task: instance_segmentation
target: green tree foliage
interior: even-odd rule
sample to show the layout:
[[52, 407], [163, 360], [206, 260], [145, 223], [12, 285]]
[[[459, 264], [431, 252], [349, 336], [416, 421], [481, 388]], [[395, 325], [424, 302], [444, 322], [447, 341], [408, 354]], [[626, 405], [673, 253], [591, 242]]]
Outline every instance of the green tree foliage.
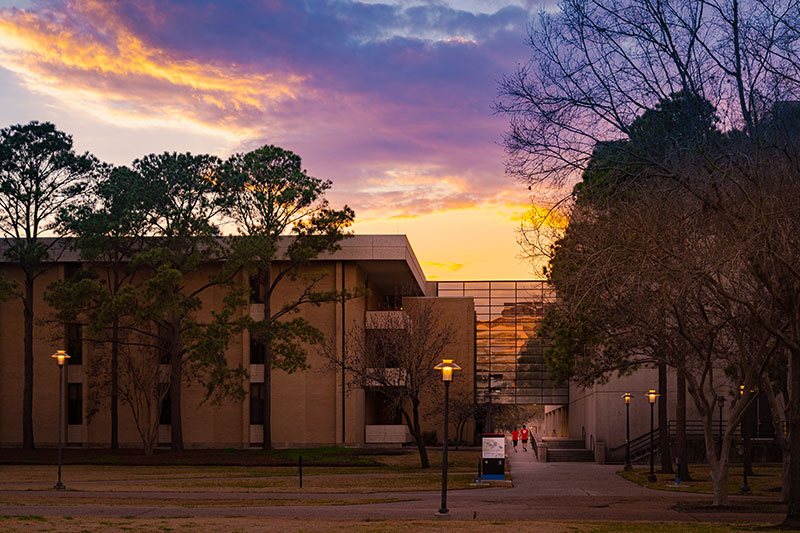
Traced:
[[99, 165], [96, 159], [88, 154], [79, 155], [74, 152], [71, 137], [55, 128], [54, 124], [34, 122], [22, 125], [14, 125], [0, 130], [0, 234], [5, 242], [5, 258], [20, 267], [24, 276], [22, 297], [24, 318], [24, 345], [23, 356], [24, 376], [22, 422], [23, 447], [31, 450], [34, 446], [33, 419], [33, 378], [34, 290], [36, 280], [51, 266], [53, 261], [64, 248], [58, 238], [45, 243], [40, 237], [53, 228], [58, 212], [80, 202]]
[[183, 449], [182, 419], [182, 384], [184, 376], [184, 363], [187, 358], [193, 369], [205, 373], [206, 398], [218, 402], [220, 393], [242, 396], [241, 380], [245, 371], [241, 368], [231, 369], [225, 364], [224, 351], [231, 333], [243, 325], [240, 319], [232, 321], [233, 308], [241, 304], [241, 291], [233, 293], [225, 299], [225, 310], [214, 314], [212, 324], [201, 325], [196, 317], [202, 306], [201, 294], [212, 287], [232, 283], [233, 276], [230, 269], [224, 269], [219, 273], [191, 285], [186, 282], [194, 274], [200, 272], [211, 263], [219, 261], [227, 254], [218, 226], [220, 218], [230, 206], [228, 191], [220, 185], [218, 173], [220, 161], [213, 156], [171, 153], [149, 155], [134, 161], [132, 167], [142, 180], [141, 186], [156, 200], [147, 213], [149, 239], [147, 247], [134, 258], [133, 265], [149, 272], [139, 291], [140, 299], [134, 315], [135, 322], [150, 324], [148, 330], [170, 364], [171, 448], [177, 450]]
[[90, 327], [92, 340], [108, 344], [110, 351], [108, 364], [93, 359], [92, 364], [103, 368], [107, 366], [108, 372], [99, 371], [102, 377], [91, 385], [90, 399], [97, 403], [108, 401], [110, 406], [111, 426], [110, 442], [113, 449], [118, 448], [118, 429], [119, 365], [121, 320], [133, 308], [135, 292], [131, 284], [136, 274], [130, 263], [136, 255], [143, 250], [146, 235], [150, 227], [149, 214], [159, 200], [145, 185], [139, 174], [124, 166], [107, 170], [83, 205], [59, 212], [59, 229], [62, 235], [74, 236], [73, 246], [79, 250], [81, 259], [93, 265], [93, 271], [81, 274], [85, 278], [91, 274], [93, 279], [66, 280], [57, 283], [46, 295], [51, 306], [59, 310], [61, 321], [77, 323], [84, 319]]
[[[243, 303], [241, 291], [228, 287], [221, 310], [212, 312], [212, 321], [199, 322], [196, 316], [201, 309], [201, 293], [213, 286], [231, 284], [232, 276], [225, 270], [186, 289], [186, 279], [226, 253], [209, 218], [219, 214], [225, 200], [212, 182], [218, 161], [207, 156], [165, 154], [148, 156], [134, 163], [135, 171], [124, 167], [113, 169], [97, 187], [95, 197], [83, 207], [62, 213], [61, 227], [75, 236], [75, 243], [90, 266], [75, 279], [58, 282], [51, 287], [47, 297], [63, 321], [86, 323], [92, 344], [110, 346], [110, 360], [105, 360], [101, 349], [93, 359], [91, 397], [96, 407], [110, 396], [112, 421], [112, 447], [116, 441], [116, 402], [118, 394], [131, 409], [147, 452], [152, 452], [163, 396], [180, 388], [163, 386], [158, 368], [161, 361], [170, 362], [170, 383], [181, 383], [187, 362], [193, 376], [204, 386], [206, 400], [216, 404], [224, 397], [242, 398], [243, 368], [230, 369], [223, 357], [231, 335], [246, 325], [237, 314]], [[180, 426], [180, 417], [172, 413], [173, 425]], [[172, 446], [183, 446], [180, 437]], [[118, 375], [121, 362], [123, 375]]]
[[[307, 368], [305, 346], [321, 342], [322, 333], [303, 317], [289, 318], [305, 304], [318, 305], [356, 296], [358, 291], [351, 294], [332, 290], [319, 290], [318, 285], [327, 276], [327, 272], [304, 273], [303, 268], [319, 255], [337, 250], [341, 240], [349, 235], [344, 230], [353, 222], [354, 212], [346, 206], [340, 210], [330, 209], [324, 195], [332, 183], [310, 176], [302, 167], [301, 157], [287, 150], [273, 146], [265, 146], [251, 152], [232, 156], [223, 166], [220, 181], [227, 189], [232, 201], [228, 211], [241, 236], [232, 241], [231, 268], [241, 268], [254, 279], [254, 290], [265, 306], [264, 319], [250, 325], [250, 335], [265, 347], [265, 396], [264, 449], [271, 449], [271, 370], [275, 368], [290, 372]], [[289, 300], [277, 302], [274, 296], [282, 282], [297, 285], [296, 295]]]

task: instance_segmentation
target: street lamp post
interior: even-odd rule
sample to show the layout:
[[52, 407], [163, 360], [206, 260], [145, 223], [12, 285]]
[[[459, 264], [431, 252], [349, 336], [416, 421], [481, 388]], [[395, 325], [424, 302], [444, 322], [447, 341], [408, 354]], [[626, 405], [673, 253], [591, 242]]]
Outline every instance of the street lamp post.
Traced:
[[[743, 442], [743, 449], [742, 466], [743, 470], [742, 479], [742, 485], [739, 491], [743, 494], [750, 494], [750, 489], [748, 481], [748, 474], [749, 460], [748, 462], [749, 442], [748, 435], [745, 435], [745, 431], [749, 429], [746, 423], [748, 416], [749, 409], [747, 407], [744, 411], [740, 425], [740, 430]], [[744, 385], [740, 385], [740, 398], [743, 399], [744, 389]]]
[[719, 450], [718, 457], [721, 458], [722, 451], [723, 429], [723, 410], [724, 404], [726, 400], [725, 397], [720, 395], [717, 399], [719, 407], [719, 445], [718, 443]]
[[444, 422], [443, 435], [442, 468], [442, 479], [441, 506], [439, 510], [439, 514], [447, 514], [448, 512], [446, 501], [447, 493], [448, 431], [449, 391], [450, 382], [452, 382], [454, 370], [460, 370], [460, 367], [454, 363], [452, 359], [443, 359], [442, 363], [436, 365], [435, 369], [441, 370], [441, 379], [445, 386]]
[[56, 358], [59, 369], [59, 388], [58, 399], [59, 397], [58, 418], [58, 480], [54, 487], [56, 489], [61, 490], [66, 488], [62, 481], [62, 426], [63, 422], [62, 418], [63, 414], [63, 370], [65, 365], [70, 357], [64, 350], [59, 350], [50, 357]]
[[632, 471], [630, 456], [630, 434], [629, 413], [629, 409], [631, 394], [627, 392], [624, 395], [626, 407], [626, 458], [625, 462], [624, 471]]
[[654, 445], [653, 441], [654, 427], [654, 406], [656, 399], [659, 395], [656, 390], [648, 390], [647, 396], [650, 404], [650, 430], [650, 471], [647, 480], [649, 482], [656, 482], [657, 480], [654, 471]]

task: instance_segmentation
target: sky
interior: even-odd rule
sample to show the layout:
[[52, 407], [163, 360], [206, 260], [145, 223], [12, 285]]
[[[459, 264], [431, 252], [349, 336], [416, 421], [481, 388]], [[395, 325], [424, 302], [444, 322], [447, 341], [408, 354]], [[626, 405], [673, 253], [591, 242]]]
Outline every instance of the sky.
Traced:
[[298, 153], [310, 174], [334, 182], [326, 197], [334, 208], [347, 204], [356, 211], [355, 233], [407, 234], [428, 280], [540, 279], [542, 270], [523, 258], [518, 233], [521, 222], [533, 212], [529, 188], [505, 174], [502, 140], [508, 118], [492, 113], [500, 79], [527, 59], [526, 30], [542, 3], [484, 0], [351, 1], [347, 0], [172, 0], [0, 0], [0, 127], [37, 120], [50, 122], [73, 136], [77, 151], [89, 151], [106, 162], [124, 165], [143, 155], [168, 151], [207, 153], [224, 157], [271, 143]]

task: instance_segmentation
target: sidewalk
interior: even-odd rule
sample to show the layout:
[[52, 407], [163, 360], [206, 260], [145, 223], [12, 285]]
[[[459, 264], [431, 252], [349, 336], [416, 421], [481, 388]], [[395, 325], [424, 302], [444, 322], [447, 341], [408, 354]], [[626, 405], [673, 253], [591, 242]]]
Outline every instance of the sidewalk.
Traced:
[[[784, 515], [722, 512], [692, 513], [679, 512], [671, 509], [677, 502], [695, 499], [708, 500], [710, 496], [651, 490], [627, 481], [616, 474], [619, 466], [588, 463], [538, 463], [531, 449], [514, 453], [508, 441], [509, 454], [508, 460], [514, 486], [448, 492], [449, 519], [480, 519], [662, 521], [713, 521], [780, 522]], [[0, 515], [85, 516], [120, 517], [224, 517], [228, 516], [351, 519], [428, 519], [436, 516], [441, 503], [439, 491], [362, 494], [305, 494], [301, 492], [272, 494], [264, 493], [239, 493], [220, 491], [187, 494], [186, 498], [203, 498], [224, 500], [276, 500], [272, 506], [255, 501], [249, 506], [204, 507], [156, 506], [143, 504], [143, 500], [158, 499], [162, 493], [48, 491], [40, 495], [42, 500], [56, 501], [61, 505], [20, 505], [0, 504]], [[84, 498], [88, 496], [116, 499], [115, 505], [83, 504], [69, 504], [70, 498]], [[370, 500], [370, 503], [349, 505], [313, 505], [313, 500], [327, 499], [335, 500]], [[0, 501], [4, 494], [32, 494], [27, 491], [0, 491]], [[298, 499], [301, 503], [276, 501]], [[169, 493], [165, 497], [176, 498], [176, 493]], [[384, 498], [401, 500], [381, 502]], [[304, 500], [312, 505], [301, 504]]]

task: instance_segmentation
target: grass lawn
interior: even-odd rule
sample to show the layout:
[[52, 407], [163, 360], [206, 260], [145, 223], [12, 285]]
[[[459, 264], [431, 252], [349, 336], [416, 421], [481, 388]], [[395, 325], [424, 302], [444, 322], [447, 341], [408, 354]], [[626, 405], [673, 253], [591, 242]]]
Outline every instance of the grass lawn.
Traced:
[[[201, 466], [284, 466], [296, 465], [301, 454], [305, 464], [321, 466], [380, 466], [374, 458], [398, 454], [405, 454], [408, 450], [398, 449], [365, 449], [331, 446], [315, 448], [270, 450], [266, 451], [258, 449], [203, 449], [176, 451], [165, 449], [157, 449], [152, 456], [147, 456], [139, 449], [119, 449], [63, 448], [63, 464], [159, 466], [192, 465]], [[47, 449], [25, 450], [17, 448], [4, 449], [0, 457], [0, 464], [52, 465], [57, 463], [57, 449]]]
[[[358, 450], [339, 448], [323, 448], [308, 450], [284, 450], [273, 452], [238, 450], [245, 463], [254, 455], [275, 459], [277, 453], [284, 465], [291, 457], [303, 456], [303, 486], [300, 490], [297, 461], [291, 466], [266, 466], [262, 463], [254, 466], [187, 464], [170, 465], [152, 464], [133, 465], [108, 463], [89, 464], [86, 457], [64, 465], [62, 478], [68, 490], [85, 493], [108, 492], [157, 492], [198, 493], [214, 491], [280, 493], [288, 492], [350, 494], [365, 494], [390, 491], [402, 492], [439, 489], [441, 482], [441, 454], [436, 450], [429, 450], [432, 468], [421, 470], [416, 450], [391, 450], [383, 455], [368, 449], [363, 457]], [[0, 464], [0, 488], [4, 490], [51, 491], [56, 473], [55, 465], [27, 464]], [[478, 450], [454, 450], [449, 453], [448, 487], [454, 490], [472, 488], [470, 484], [477, 477]], [[193, 450], [181, 453], [186, 456], [196, 453], [208, 460], [220, 451]], [[111, 457], [110, 451], [104, 450], [99, 453], [100, 458]], [[229, 462], [234, 462], [235, 453], [225, 452]], [[341, 466], [333, 466], [341, 453]]]
[[[675, 474], [662, 474], [656, 473], [657, 483], [647, 483], [649, 468], [637, 468], [630, 472], [619, 471], [618, 474], [631, 481], [652, 489], [710, 494], [714, 494], [710, 474], [710, 467], [706, 465], [692, 465], [690, 471], [691, 481], [682, 480], [680, 484], [675, 484]], [[779, 498], [781, 493], [781, 466], [777, 464], [758, 464], [753, 466], [754, 476], [748, 476], [748, 483], [751, 489], [750, 496]], [[728, 472], [728, 491], [731, 496], [740, 494], [740, 488], [742, 484], [742, 465], [732, 465]]]
[[[761, 513], [786, 513], [787, 505], [779, 502], [781, 491], [781, 466], [777, 464], [753, 464], [754, 476], [748, 476], [749, 494], [743, 495], [740, 491], [742, 480], [742, 465], [733, 465], [729, 468], [728, 479], [728, 492], [731, 497], [730, 505], [719, 509], [726, 511]], [[710, 467], [706, 465], [693, 465], [690, 471], [691, 481], [682, 480], [678, 486], [673, 474], [656, 474], [657, 482], [648, 483], [649, 468], [638, 468], [631, 472], [618, 471], [618, 474], [629, 480], [651, 489], [713, 495], [713, 488], [710, 476]], [[675, 509], [685, 512], [714, 510], [710, 499], [701, 501], [688, 501], [679, 503]]]
[[623, 532], [638, 533], [643, 531], [660, 533], [693, 532], [723, 533], [735, 531], [754, 531], [762, 529], [763, 525], [731, 525], [697, 522], [686, 523], [676, 522], [591, 522], [517, 521], [497, 521], [483, 520], [463, 521], [446, 519], [420, 520], [330, 520], [236, 517], [203, 519], [193, 518], [145, 519], [128, 518], [120, 519], [74, 517], [55, 518], [31, 515], [16, 517], [0, 517], [0, 530], [11, 532], [33, 531], [86, 532], [120, 532], [125, 531], [148, 532], [182, 531], [191, 532], [242, 532], [263, 531], [316, 533], [327, 532], [370, 533], [413, 532], [425, 531], [436, 532], [460, 531], [502, 533], [518, 533], [522, 531], [534, 531], [548, 533], [576, 532]]

